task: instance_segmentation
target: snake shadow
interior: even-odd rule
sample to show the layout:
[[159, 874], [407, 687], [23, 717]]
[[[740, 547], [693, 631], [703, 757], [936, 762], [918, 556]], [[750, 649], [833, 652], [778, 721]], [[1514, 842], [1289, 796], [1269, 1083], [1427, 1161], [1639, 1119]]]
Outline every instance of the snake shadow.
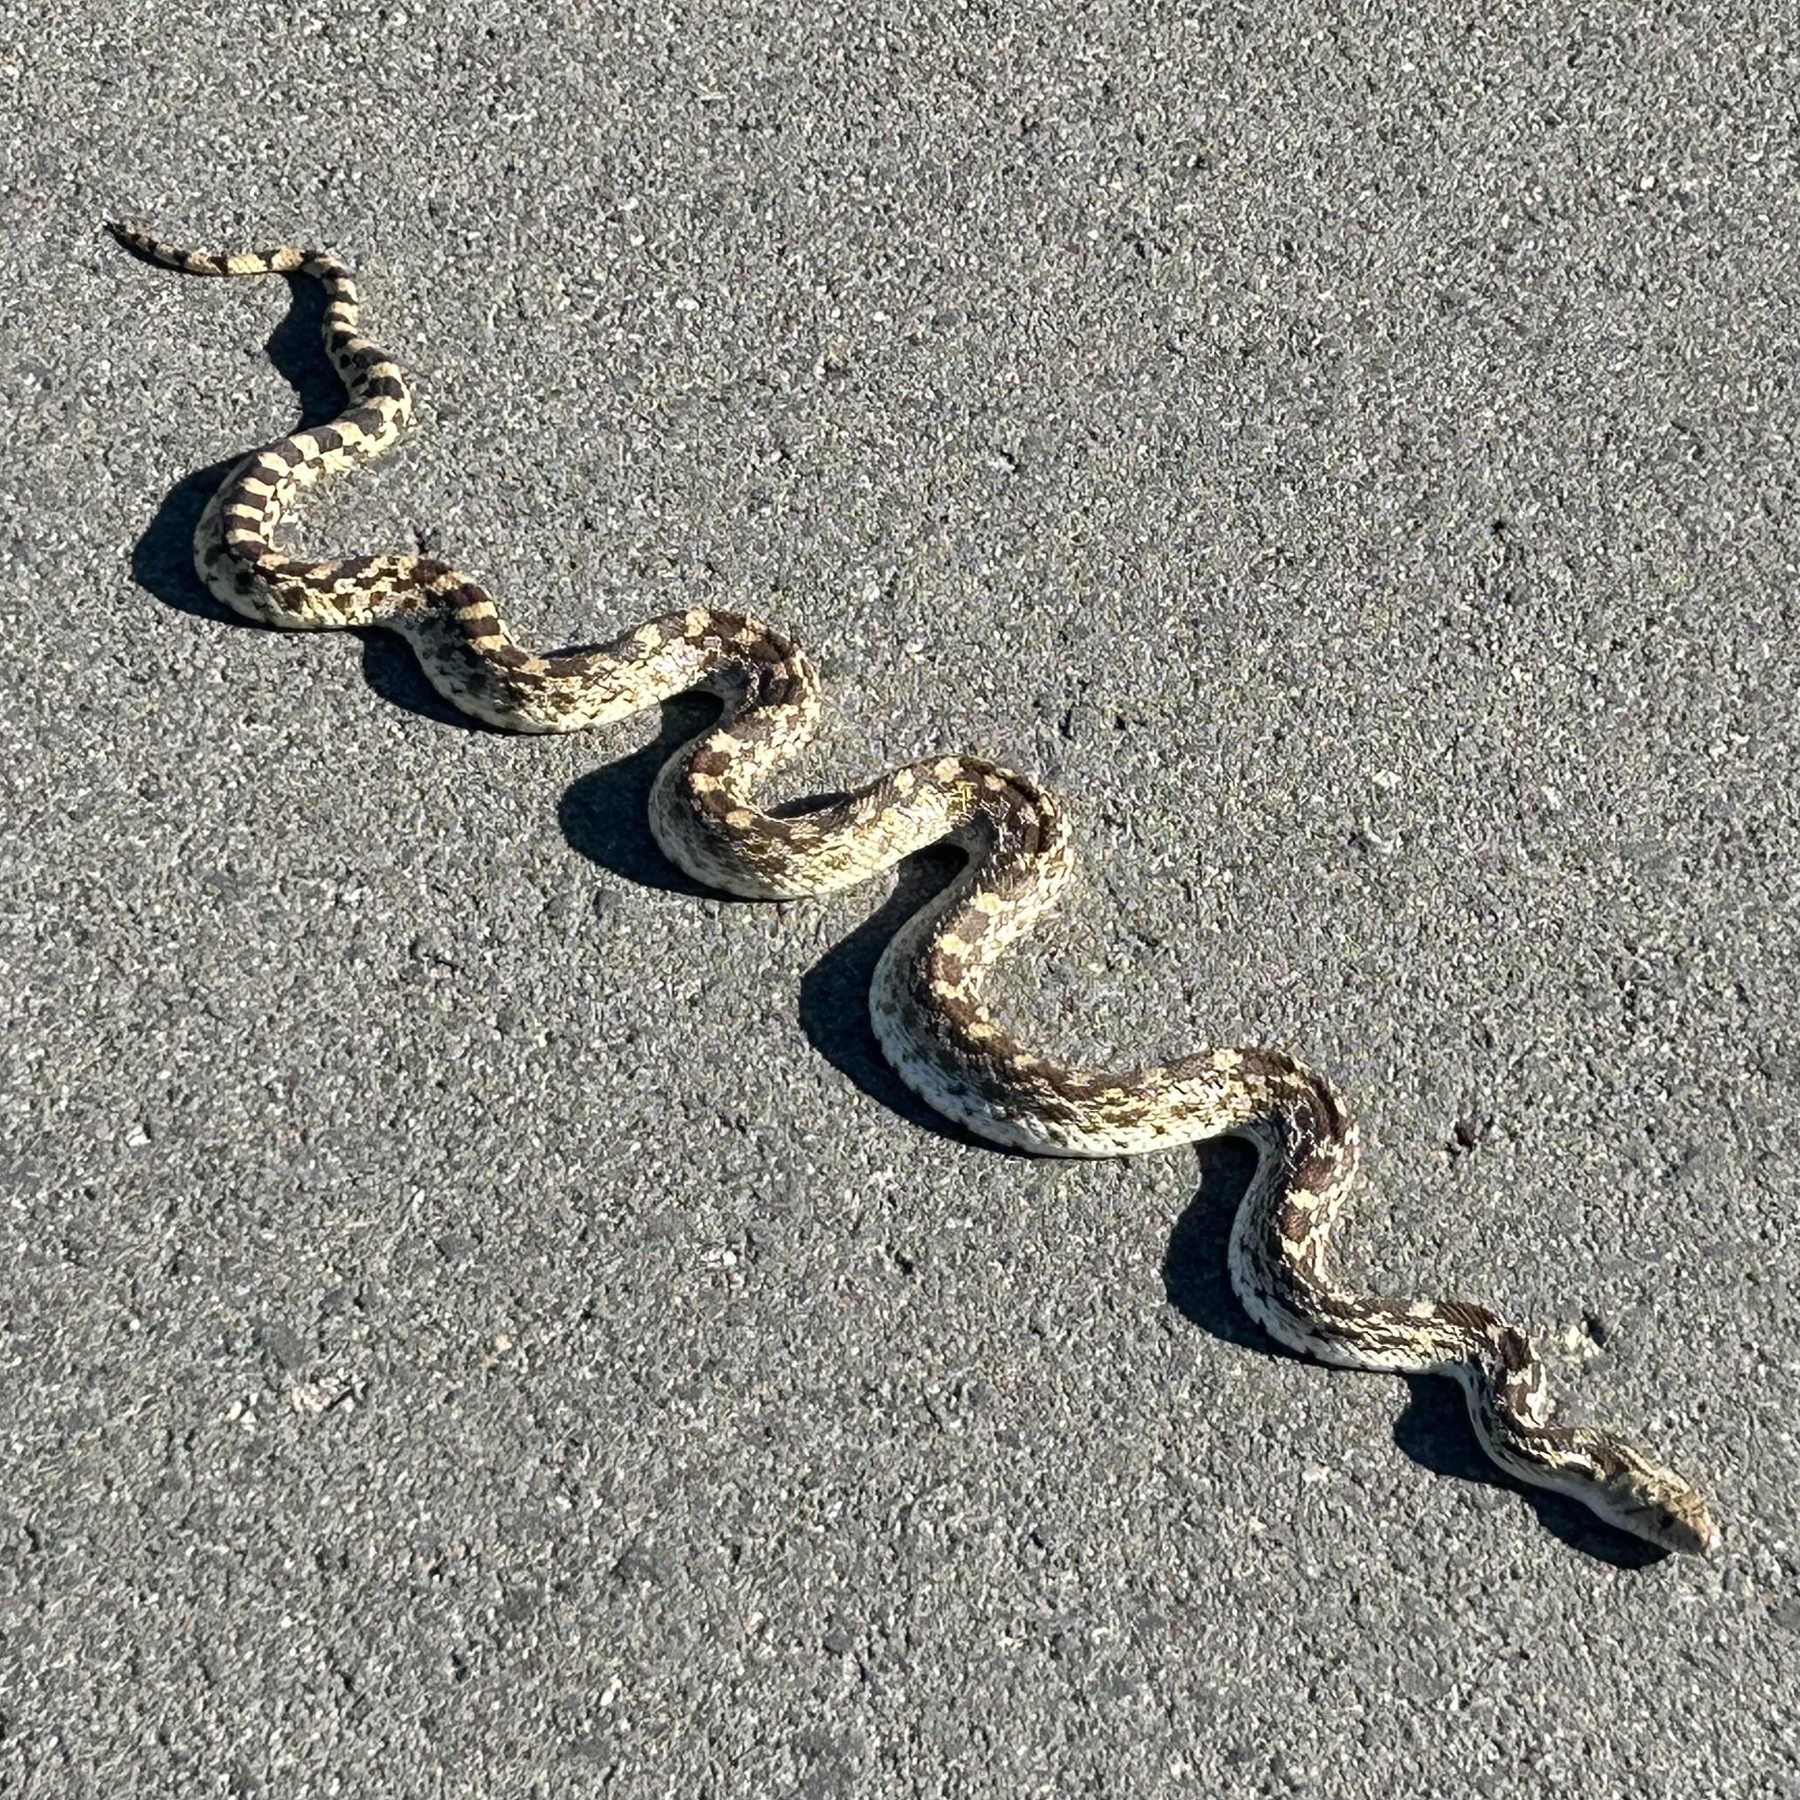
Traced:
[[[1164, 1292], [1170, 1304], [1186, 1319], [1220, 1340], [1304, 1363], [1329, 1377], [1364, 1380], [1371, 1376], [1316, 1364], [1279, 1344], [1247, 1316], [1230, 1285], [1226, 1250], [1234, 1217], [1256, 1171], [1257, 1152], [1241, 1139], [1216, 1139], [1197, 1146], [1201, 1178], [1197, 1194], [1179, 1216], [1170, 1237], [1163, 1264]], [[1531, 1507], [1546, 1530], [1586, 1556], [1621, 1569], [1640, 1569], [1665, 1560], [1670, 1553], [1606, 1524], [1574, 1498], [1514, 1480], [1487, 1458], [1469, 1420], [1461, 1391], [1452, 1380], [1426, 1376], [1405, 1376], [1409, 1397], [1393, 1428], [1393, 1441], [1402, 1452], [1432, 1474], [1515, 1495]]]
[[[131, 551], [133, 581], [170, 609], [208, 622], [253, 632], [275, 630], [234, 612], [207, 589], [193, 567], [193, 539], [206, 505], [233, 468], [258, 445], [248, 443], [241, 452], [188, 474], [169, 490]], [[299, 417], [291, 430], [323, 425], [343, 410], [347, 395], [324, 350], [320, 337], [327, 302], [320, 284], [307, 277], [288, 274], [289, 307], [265, 343], [270, 363], [293, 390]], [[442, 725], [479, 732], [491, 728], [454, 708], [431, 687], [403, 640], [377, 628], [354, 628], [348, 633], [362, 641], [362, 677], [382, 700]], [[171, 271], [121, 246], [170, 281], [196, 280]]]
[[[928, 1107], [903, 1084], [883, 1056], [869, 1020], [868, 996], [875, 965], [893, 933], [952, 878], [964, 864], [960, 851], [933, 847], [906, 859], [896, 868], [894, 889], [879, 909], [823, 955], [801, 978], [797, 1020], [813, 1049], [867, 1096], [921, 1130], [987, 1154], [1021, 1154], [978, 1138]], [[631, 754], [590, 771], [567, 787], [558, 805], [559, 823], [569, 846], [588, 861], [636, 885], [729, 904], [768, 904], [731, 898], [692, 880], [664, 857], [647, 825], [649, 796], [659, 769], [681, 746], [705, 731], [720, 711], [717, 700], [685, 694], [663, 703], [658, 736]], [[842, 796], [823, 793], [772, 807], [776, 817], [801, 813]]]

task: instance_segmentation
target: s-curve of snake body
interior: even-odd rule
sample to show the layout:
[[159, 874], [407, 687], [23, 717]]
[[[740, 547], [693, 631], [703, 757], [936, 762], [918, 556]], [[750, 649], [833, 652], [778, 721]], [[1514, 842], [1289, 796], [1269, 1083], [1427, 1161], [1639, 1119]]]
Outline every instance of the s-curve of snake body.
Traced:
[[1283, 1345], [1337, 1367], [1451, 1377], [1463, 1388], [1476, 1432], [1492, 1461], [1522, 1481], [1573, 1495], [1610, 1523], [1667, 1550], [1704, 1554], [1720, 1541], [1704, 1499], [1686, 1479], [1609, 1431], [1553, 1424], [1543, 1367], [1527, 1336], [1483, 1306], [1465, 1301], [1399, 1301], [1347, 1291], [1335, 1283], [1328, 1248], [1356, 1169], [1356, 1130], [1344, 1101], [1327, 1079], [1276, 1050], [1205, 1050], [1168, 1065], [1110, 1074], [1060, 1066], [1027, 1051], [997, 1022], [983, 998], [984, 980], [1008, 945], [1029, 931], [1053, 903], [1073, 864], [1069, 830], [1059, 802], [1029, 778], [976, 757], [950, 756], [894, 770], [845, 797], [793, 816], [759, 810], [756, 790], [810, 739], [822, 710], [814, 665], [786, 635], [750, 617], [697, 607], [641, 623], [604, 648], [540, 656], [513, 643], [489, 593], [445, 562], [411, 554], [296, 561], [275, 540], [291, 501], [320, 478], [351, 468], [393, 445], [410, 418], [410, 396], [399, 366], [358, 331], [359, 298], [349, 269], [332, 254], [292, 247], [230, 253], [178, 249], [123, 223], [112, 233], [145, 260], [194, 275], [306, 275], [324, 287], [323, 346], [347, 391], [348, 407], [329, 423], [291, 433], [242, 459], [204, 510], [194, 548], [200, 578], [233, 611], [268, 626], [302, 629], [384, 626], [408, 640], [435, 689], [467, 714], [510, 732], [569, 732], [620, 720], [687, 690], [708, 691], [723, 702], [718, 724], [672, 756], [653, 785], [650, 822], [661, 851], [697, 881], [737, 896], [769, 900], [823, 895], [877, 876], [920, 848], [947, 840], [966, 853], [964, 870], [895, 933], [872, 976], [871, 1011], [876, 1038], [899, 1075], [929, 1106], [983, 1138], [1045, 1156], [1110, 1157], [1168, 1148], [1231, 1132], [1254, 1142], [1259, 1164], [1234, 1220], [1228, 1251], [1232, 1285], [1249, 1315]]

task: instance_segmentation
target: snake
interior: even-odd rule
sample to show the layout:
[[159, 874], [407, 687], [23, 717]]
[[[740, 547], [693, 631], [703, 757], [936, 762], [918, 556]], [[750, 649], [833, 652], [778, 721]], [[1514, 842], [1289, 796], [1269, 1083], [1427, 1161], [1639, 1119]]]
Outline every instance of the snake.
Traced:
[[195, 567], [206, 588], [235, 613], [265, 626], [304, 630], [383, 626], [408, 642], [431, 686], [465, 715], [507, 732], [564, 733], [608, 725], [693, 690], [720, 701], [718, 720], [667, 758], [648, 801], [652, 836], [668, 860], [705, 887], [755, 901], [823, 896], [866, 881], [934, 843], [962, 851], [960, 870], [893, 932], [870, 978], [870, 1017], [876, 1042], [902, 1081], [934, 1111], [981, 1139], [1037, 1155], [1083, 1159], [1135, 1155], [1234, 1134], [1255, 1146], [1257, 1167], [1233, 1215], [1227, 1254], [1232, 1286], [1247, 1314], [1282, 1347], [1336, 1367], [1454, 1379], [1486, 1456], [1520, 1482], [1570, 1495], [1606, 1522], [1663, 1551], [1705, 1555], [1721, 1543], [1708, 1503], [1690, 1481], [1612, 1431], [1554, 1422], [1544, 1362], [1524, 1331], [1474, 1301], [1389, 1298], [1346, 1290], [1332, 1271], [1331, 1241], [1357, 1173], [1357, 1123], [1333, 1082], [1276, 1048], [1216, 1048], [1121, 1073], [1066, 1066], [1027, 1050], [995, 1016], [983, 993], [993, 967], [1052, 907], [1074, 868], [1071, 827], [1059, 800], [1031, 777], [977, 756], [953, 755], [913, 762], [838, 797], [774, 814], [757, 806], [757, 791], [811, 739], [822, 717], [820, 682], [810, 657], [782, 630], [740, 613], [702, 605], [648, 619], [601, 647], [539, 655], [514, 642], [489, 591], [449, 564], [425, 553], [300, 560], [280, 547], [277, 532], [296, 497], [322, 478], [351, 469], [391, 447], [411, 420], [411, 395], [400, 365], [359, 331], [359, 293], [350, 268], [332, 252], [288, 246], [246, 251], [185, 250], [125, 221], [107, 229], [142, 260], [193, 275], [308, 277], [323, 288], [322, 343], [349, 402], [334, 419], [283, 435], [239, 460], [207, 503], [195, 533]]

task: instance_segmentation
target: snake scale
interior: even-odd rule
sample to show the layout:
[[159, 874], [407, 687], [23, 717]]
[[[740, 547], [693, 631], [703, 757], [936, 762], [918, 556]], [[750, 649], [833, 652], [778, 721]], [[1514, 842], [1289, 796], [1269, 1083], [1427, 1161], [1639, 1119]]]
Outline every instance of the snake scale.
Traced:
[[328, 423], [289, 434], [243, 458], [207, 505], [195, 539], [196, 566], [207, 587], [237, 613], [269, 626], [304, 629], [384, 626], [408, 640], [434, 687], [463, 712], [510, 732], [570, 732], [619, 720], [689, 689], [721, 699], [720, 721], [668, 760], [654, 784], [650, 822], [662, 852], [702, 884], [757, 900], [822, 895], [869, 879], [929, 844], [948, 841], [966, 853], [962, 872], [893, 935], [871, 979], [874, 1034], [901, 1078], [934, 1109], [985, 1139], [1047, 1156], [1133, 1155], [1234, 1132], [1256, 1145], [1259, 1164], [1230, 1231], [1229, 1274], [1246, 1312], [1281, 1344], [1335, 1366], [1455, 1378], [1487, 1455], [1521, 1481], [1571, 1494], [1611, 1523], [1663, 1549], [1703, 1554], [1720, 1540], [1704, 1500], [1686, 1479], [1608, 1431], [1552, 1424], [1543, 1366], [1525, 1334], [1483, 1306], [1459, 1300], [1406, 1302], [1344, 1291], [1333, 1280], [1328, 1245], [1356, 1171], [1357, 1131], [1343, 1098], [1326, 1078], [1273, 1049], [1215, 1049], [1121, 1075], [1060, 1066], [1026, 1050], [993, 1018], [982, 988], [998, 957], [1051, 907], [1073, 866], [1069, 827], [1057, 799], [1025, 775], [974, 757], [949, 756], [894, 770], [853, 793], [794, 816], [758, 809], [757, 788], [809, 740], [821, 716], [818, 678], [804, 651], [770, 625], [729, 611], [696, 607], [646, 621], [603, 648], [539, 656], [514, 644], [488, 592], [452, 567], [422, 554], [297, 561], [275, 542], [291, 501], [319, 478], [351, 468], [391, 446], [409, 420], [410, 398], [400, 367], [358, 331], [359, 297], [349, 269], [330, 253], [289, 247], [237, 253], [181, 250], [124, 223], [109, 228], [125, 246], [153, 263], [200, 275], [297, 274], [324, 287], [323, 345], [348, 393], [348, 408]]

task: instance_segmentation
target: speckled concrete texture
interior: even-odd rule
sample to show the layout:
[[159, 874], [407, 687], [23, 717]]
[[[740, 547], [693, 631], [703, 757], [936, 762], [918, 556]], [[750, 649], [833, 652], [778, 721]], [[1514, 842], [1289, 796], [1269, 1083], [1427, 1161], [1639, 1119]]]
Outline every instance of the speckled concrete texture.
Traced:
[[[25, 1796], [1488, 1796], [1800, 1795], [1800, 1319], [1797, 1235], [1796, 136], [1800, 25], [1785, 7], [808, 6], [805, 1], [533, 6], [0, 4], [0, 782], [2, 789], [0, 1791]], [[1279, 1353], [1241, 1317], [1222, 1271], [1242, 1152], [1063, 1167], [983, 1150], [935, 1127], [880, 1064], [860, 1008], [882, 938], [942, 864], [824, 903], [762, 908], [707, 898], [659, 862], [643, 819], [650, 776], [704, 706], [567, 741], [511, 740], [448, 716], [394, 640], [274, 635], [226, 619], [188, 573], [186, 537], [228, 458], [334, 404], [306, 292], [149, 270], [100, 235], [118, 213], [196, 243], [327, 242], [362, 271], [370, 327], [412, 372], [420, 421], [404, 450], [307, 502], [296, 539], [311, 551], [434, 548], [492, 586], [526, 642], [579, 642], [696, 599], [769, 616], [817, 652], [831, 688], [827, 731], [783, 791], [804, 795], [942, 747], [1002, 757], [1056, 784], [1080, 823], [1080, 888], [1001, 984], [1008, 1018], [1046, 1052], [1121, 1062], [1234, 1040], [1280, 1043], [1338, 1077], [1372, 1144], [1344, 1260], [1371, 1287], [1487, 1298], [1541, 1335], [1570, 1410], [1642, 1436], [1716, 1494], [1727, 1544], [1712, 1562], [1646, 1558], [1573, 1506], [1494, 1479], [1444, 1385], [1329, 1373]]]

